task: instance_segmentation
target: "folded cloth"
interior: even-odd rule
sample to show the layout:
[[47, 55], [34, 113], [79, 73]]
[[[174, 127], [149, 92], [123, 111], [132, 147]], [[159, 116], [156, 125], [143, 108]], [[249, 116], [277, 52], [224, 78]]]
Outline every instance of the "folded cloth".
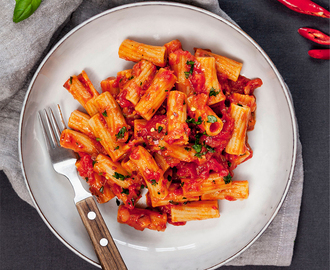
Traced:
[[[4, 170], [18, 196], [34, 207], [32, 200], [27, 189], [22, 174], [18, 154], [18, 141], [19, 119], [23, 101], [30, 81], [39, 64], [52, 46], [71, 29], [92, 16], [115, 6], [140, 1], [118, 0], [109, 1], [103, 0], [61, 0], [43, 1], [37, 11], [30, 17], [24, 21], [17, 24], [12, 22], [12, 17], [15, 1], [0, 0], [1, 6], [0, 15], [2, 19], [0, 23], [0, 34], [2, 42], [0, 44], [0, 78], [1, 82], [0, 95], [0, 169]], [[253, 245], [238, 257], [231, 261], [226, 265], [266, 265], [287, 266], [291, 264], [295, 237], [296, 237], [302, 192], [303, 180], [303, 165], [300, 141], [297, 153], [297, 161], [291, 186], [282, 207], [271, 225]], [[180, 2], [203, 8], [221, 16], [234, 23], [220, 8], [217, 0], [185, 0]]]

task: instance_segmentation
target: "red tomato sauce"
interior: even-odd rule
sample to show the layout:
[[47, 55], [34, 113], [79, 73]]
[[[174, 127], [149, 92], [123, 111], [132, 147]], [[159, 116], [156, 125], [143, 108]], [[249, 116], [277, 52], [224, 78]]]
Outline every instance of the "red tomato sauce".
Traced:
[[[192, 76], [189, 76], [189, 78], [190, 82], [196, 93], [197, 94], [202, 94], [200, 93], [208, 94], [208, 92], [206, 88], [205, 87], [205, 76], [200, 64], [197, 60], [194, 59], [194, 66]], [[190, 65], [189, 66], [190, 68]]]
[[78, 162], [79, 166], [77, 166], [77, 169], [80, 176], [84, 178], [88, 177], [89, 182], [90, 181], [94, 181], [94, 178], [93, 173], [94, 175], [93, 166], [93, 161], [90, 155], [80, 152], [79, 153], [80, 158]]

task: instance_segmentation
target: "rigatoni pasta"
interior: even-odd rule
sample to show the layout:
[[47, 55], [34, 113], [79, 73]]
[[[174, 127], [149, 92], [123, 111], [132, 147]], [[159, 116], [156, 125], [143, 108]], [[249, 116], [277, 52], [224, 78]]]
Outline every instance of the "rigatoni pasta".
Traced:
[[[100, 203], [105, 203], [114, 198], [118, 206], [117, 221], [142, 231], [146, 229], [165, 231], [167, 224], [182, 225], [192, 220], [199, 220], [220, 217], [218, 200], [246, 200], [249, 195], [249, 182], [245, 180], [233, 180], [234, 174], [233, 170], [240, 164], [252, 158], [253, 151], [248, 142], [247, 133], [254, 128], [256, 121], [256, 99], [253, 91], [262, 85], [262, 80], [258, 78], [251, 80], [239, 74], [243, 64], [205, 49], [196, 49], [194, 55], [184, 50], [180, 41], [176, 39], [156, 46], [127, 39], [121, 43], [118, 53], [120, 58], [135, 62], [128, 69], [122, 70], [100, 82], [102, 93], [98, 93], [83, 70], [77, 77], [73, 75], [63, 85], [85, 109], [88, 114], [76, 110], [71, 113], [68, 124], [72, 130], [67, 129], [62, 132], [61, 145], [78, 153], [77, 170], [90, 186], [90, 190]], [[140, 200], [145, 189], [147, 206], [143, 206]]]

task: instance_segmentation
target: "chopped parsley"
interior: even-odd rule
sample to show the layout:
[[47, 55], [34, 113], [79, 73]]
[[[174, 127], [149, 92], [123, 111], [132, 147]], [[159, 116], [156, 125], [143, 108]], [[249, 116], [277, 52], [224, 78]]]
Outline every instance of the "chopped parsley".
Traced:
[[107, 111], [105, 109], [104, 112], [101, 114], [105, 117], [109, 116], [107, 115]]
[[103, 172], [99, 172], [101, 173], [97, 173], [102, 176], [103, 174]]
[[160, 125], [158, 128], [158, 133], [160, 133], [163, 129], [162, 125], [161, 127]]
[[118, 150], [119, 148], [119, 146], [118, 146], [114, 148], [114, 150]]
[[223, 179], [225, 183], [225, 184], [229, 184], [232, 180], [232, 178], [230, 174], [228, 172], [228, 175], [224, 177], [223, 178]]
[[162, 146], [161, 145], [160, 150], [165, 150], [165, 148], [166, 147]]
[[131, 200], [133, 207], [135, 202], [134, 198], [133, 197]]
[[113, 177], [122, 181], [126, 180], [124, 179], [131, 177], [129, 175], [125, 176], [119, 173], [115, 172], [113, 176], [112, 174]]
[[208, 120], [207, 122], [210, 123], [216, 123], [217, 122], [217, 118], [216, 117], [212, 115], [209, 115], [207, 116]]
[[125, 134], [126, 130], [127, 132], [126, 126], [123, 126], [118, 133], [118, 134], [115, 135], [117, 139], [119, 139], [124, 138]]
[[217, 91], [212, 87], [210, 90], [209, 94], [210, 98], [212, 96], [217, 96], [221, 91], [222, 90]]
[[229, 168], [230, 166], [231, 168], [232, 163], [229, 161], [227, 163]]
[[200, 144], [195, 144], [191, 147], [198, 153], [201, 152], [202, 148], [202, 145]]
[[134, 78], [134, 76], [131, 76], [131, 77], [127, 79], [130, 80]]
[[215, 153], [216, 152], [214, 148], [210, 147], [209, 145], [205, 145], [205, 146], [208, 151], [208, 152], [213, 153]]
[[145, 147], [147, 146], [145, 142], [143, 142], [142, 146]]
[[184, 73], [187, 80], [192, 73], [193, 75], [194, 66], [195, 62], [193, 61], [187, 61], [186, 64], [189, 65], [190, 65], [190, 69], [189, 72], [184, 72]]
[[122, 188], [122, 190], [121, 194], [124, 194], [129, 195], [129, 189]]
[[158, 184], [155, 179], [152, 179], [150, 180], [153, 186], [156, 186]]
[[104, 187], [103, 186], [98, 190], [102, 193], [103, 193]]
[[101, 141], [103, 139], [99, 138], [96, 138], [96, 141]]
[[184, 186], [184, 182], [181, 182], [180, 186], [183, 187]]
[[143, 189], [144, 189], [145, 186], [143, 185], [142, 184], [140, 188]]
[[93, 168], [94, 166], [97, 162], [98, 161], [93, 161], [92, 164]]
[[185, 147], [183, 148], [187, 151], [191, 151], [191, 148], [189, 147]]
[[191, 123], [197, 125], [203, 124], [202, 123], [202, 119], [200, 115], [197, 120], [197, 122], [194, 118], [190, 118], [186, 120], [186, 123]]
[[168, 181], [172, 181], [172, 176], [170, 175], [167, 176]]
[[170, 200], [169, 203], [174, 205], [178, 205], [180, 203], [176, 202], [172, 201], [174, 200]]
[[73, 77], [70, 77], [69, 83], [71, 86], [72, 82]]
[[243, 107], [241, 104], [237, 103], [238, 106]]
[[89, 177], [85, 177], [86, 182], [88, 182], [89, 179], [87, 178]]

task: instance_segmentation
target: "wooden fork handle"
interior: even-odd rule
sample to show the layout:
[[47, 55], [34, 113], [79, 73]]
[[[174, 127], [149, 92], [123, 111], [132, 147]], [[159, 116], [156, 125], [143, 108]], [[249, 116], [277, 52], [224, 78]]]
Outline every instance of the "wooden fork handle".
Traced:
[[89, 197], [75, 204], [83, 222], [91, 239], [96, 253], [102, 267], [102, 269], [109, 270], [128, 270], [119, 252], [107, 227], [93, 198], [94, 197]]

